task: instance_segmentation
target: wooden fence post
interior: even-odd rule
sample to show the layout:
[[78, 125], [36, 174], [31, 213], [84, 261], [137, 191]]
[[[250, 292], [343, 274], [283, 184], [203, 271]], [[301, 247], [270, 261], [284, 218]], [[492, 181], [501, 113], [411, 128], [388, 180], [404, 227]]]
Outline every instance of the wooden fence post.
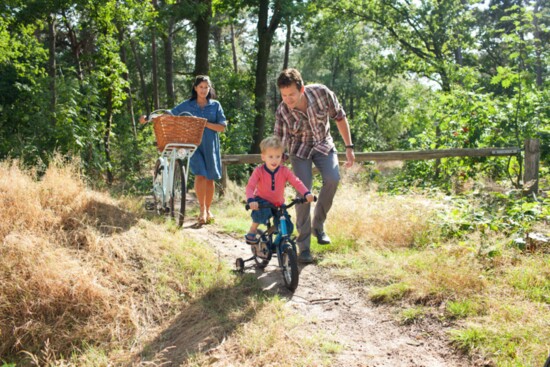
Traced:
[[538, 178], [540, 155], [540, 141], [537, 139], [530, 139], [525, 139], [525, 153], [523, 189], [524, 194], [527, 195], [538, 194]]
[[227, 189], [228, 181], [228, 174], [227, 163], [222, 163], [222, 170], [221, 185], [220, 196], [224, 196]]

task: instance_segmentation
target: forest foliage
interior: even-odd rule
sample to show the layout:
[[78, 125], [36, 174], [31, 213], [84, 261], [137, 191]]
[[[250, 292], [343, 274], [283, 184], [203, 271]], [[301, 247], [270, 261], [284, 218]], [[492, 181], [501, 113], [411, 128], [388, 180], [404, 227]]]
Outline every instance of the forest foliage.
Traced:
[[[275, 83], [278, 72], [285, 67], [298, 67], [307, 83], [322, 82], [335, 91], [348, 116], [357, 151], [365, 151], [523, 146], [524, 138], [541, 138], [545, 163], [550, 132], [550, 68], [550, 9], [544, 0], [463, 0], [377, 1], [357, 0], [329, 1], [281, 0], [157, 0], [145, 1], [123, 0], [5, 0], [0, 8], [0, 159], [18, 158], [43, 170], [56, 152], [68, 157], [81, 156], [85, 174], [96, 182], [126, 182], [139, 191], [144, 168], [154, 152], [152, 130], [136, 123], [138, 116], [160, 108], [170, 108], [190, 95], [191, 79], [197, 74], [210, 74], [230, 125], [222, 137], [224, 153], [241, 154], [257, 151], [258, 140], [271, 132], [275, 109], [280, 100]], [[518, 185], [521, 180], [521, 157], [510, 159], [451, 159], [438, 163], [438, 178], [445, 183], [450, 176], [468, 178], [480, 173], [499, 179], [506, 178]], [[403, 175], [409, 180], [432, 180], [433, 162], [409, 162]], [[239, 180], [242, 170], [233, 169], [230, 178]], [[335, 129], [336, 145], [341, 148], [341, 141]]]

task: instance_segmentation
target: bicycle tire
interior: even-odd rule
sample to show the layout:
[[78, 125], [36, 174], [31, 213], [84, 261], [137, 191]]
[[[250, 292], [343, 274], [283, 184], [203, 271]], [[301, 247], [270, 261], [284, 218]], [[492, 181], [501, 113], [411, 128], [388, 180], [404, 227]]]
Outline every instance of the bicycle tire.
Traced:
[[292, 248], [288, 246], [284, 248], [282, 255], [282, 265], [283, 278], [286, 286], [290, 291], [294, 292], [298, 285], [299, 279], [299, 275], [297, 259], [296, 253], [294, 252]]
[[550, 356], [549, 356], [546, 361], [544, 365], [544, 367], [550, 367]]
[[163, 182], [163, 171], [164, 167], [163, 167], [160, 159], [158, 159], [155, 164], [153, 182], [153, 197], [155, 210], [159, 215], [164, 214], [164, 205], [165, 199], [164, 201], [163, 187], [164, 183]]
[[175, 220], [178, 227], [182, 226], [184, 221], [186, 205], [186, 174], [184, 165], [182, 160], [176, 159], [175, 161], [173, 183], [170, 202], [170, 211], [171, 217]]
[[[268, 257], [270, 259], [264, 259], [257, 257], [259, 256], [254, 256], [254, 258], [257, 268], [262, 269], [264, 269], [269, 263], [271, 258], [271, 254], [269, 254]], [[260, 238], [260, 240], [264, 237], [264, 233], [263, 231], [258, 229], [258, 233]], [[269, 240], [267, 241], [271, 243], [271, 239], [267, 239]]]

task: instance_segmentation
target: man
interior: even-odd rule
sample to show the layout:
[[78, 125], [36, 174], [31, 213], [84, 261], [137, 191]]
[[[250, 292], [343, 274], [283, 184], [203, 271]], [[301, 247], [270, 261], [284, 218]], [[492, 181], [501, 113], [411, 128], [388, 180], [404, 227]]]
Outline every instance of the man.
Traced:
[[333, 92], [324, 85], [316, 84], [305, 86], [298, 70], [290, 68], [282, 71], [276, 81], [283, 101], [277, 108], [274, 134], [280, 137], [288, 151], [294, 172], [311, 191], [313, 178], [312, 173], [312, 163], [320, 171], [323, 183], [314, 212], [313, 221], [311, 219], [309, 203], [296, 205], [296, 225], [299, 233], [297, 241], [300, 252], [299, 261], [303, 263], [312, 263], [313, 259], [310, 252], [310, 243], [312, 231], [317, 238], [318, 244], [330, 244], [330, 239], [324, 229], [324, 223], [333, 201], [340, 178], [337, 154], [330, 131], [330, 119], [334, 119], [345, 144], [346, 150], [346, 166], [351, 167], [355, 161], [354, 148], [346, 115]]

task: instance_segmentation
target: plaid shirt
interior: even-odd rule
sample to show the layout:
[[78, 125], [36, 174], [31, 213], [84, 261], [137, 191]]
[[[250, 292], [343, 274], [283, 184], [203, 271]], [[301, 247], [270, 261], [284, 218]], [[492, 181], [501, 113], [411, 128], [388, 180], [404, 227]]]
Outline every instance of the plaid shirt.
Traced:
[[325, 86], [320, 84], [306, 85], [304, 95], [307, 99], [307, 113], [294, 109], [290, 110], [287, 105], [283, 102], [278, 106], [276, 113], [276, 119], [274, 127], [274, 135], [279, 136], [282, 140], [289, 153], [303, 159], [310, 159], [315, 150], [327, 156], [334, 147], [334, 143], [330, 131], [329, 119], [342, 120], [346, 116], [345, 112], [339, 103], [335, 94]]

